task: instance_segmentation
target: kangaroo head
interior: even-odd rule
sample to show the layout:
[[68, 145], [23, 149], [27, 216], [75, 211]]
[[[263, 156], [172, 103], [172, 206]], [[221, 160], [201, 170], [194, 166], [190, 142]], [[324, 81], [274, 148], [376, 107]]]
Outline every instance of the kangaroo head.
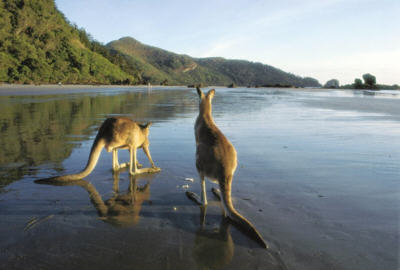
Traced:
[[197, 88], [197, 92], [199, 96], [200, 100], [200, 110], [204, 112], [211, 112], [211, 106], [212, 100], [215, 94], [215, 89], [213, 89], [209, 90], [207, 94], [205, 96], [204, 94], [198, 86]]

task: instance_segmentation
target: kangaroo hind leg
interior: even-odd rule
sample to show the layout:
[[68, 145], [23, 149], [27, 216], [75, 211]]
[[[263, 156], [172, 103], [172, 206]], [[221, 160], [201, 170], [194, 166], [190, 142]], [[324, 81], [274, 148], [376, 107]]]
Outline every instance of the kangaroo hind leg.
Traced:
[[211, 190], [215, 197], [220, 201], [221, 201], [221, 193], [220, 189], [213, 187]]
[[201, 193], [202, 191], [201, 196], [202, 199], [203, 205], [207, 205], [208, 204], [207, 197], [206, 188], [206, 184], [204, 174], [200, 174], [201, 182], [201, 190], [202, 188]]
[[196, 193], [188, 191], [186, 193], [187, 197], [193, 201], [197, 204], [201, 206], [206, 206], [207, 204], [207, 199], [205, 183], [205, 179], [204, 175], [200, 173], [201, 185], [202, 190], [201, 191], [201, 198], [199, 198], [199, 197]]
[[161, 169], [157, 167], [147, 168], [143, 168], [139, 169], [138, 166], [139, 165], [140, 165], [137, 160], [137, 148], [133, 147], [131, 148], [130, 149], [130, 161], [129, 165], [130, 169], [130, 175], [135, 175], [143, 173], [152, 173], [159, 172]]
[[[130, 166], [130, 163], [128, 162], [119, 164], [118, 157], [118, 149], [116, 148], [115, 147], [112, 151], [112, 155], [113, 161], [112, 159], [113, 167], [113, 171], [115, 172], [119, 170]], [[141, 168], [142, 166], [137, 160], [137, 168]]]

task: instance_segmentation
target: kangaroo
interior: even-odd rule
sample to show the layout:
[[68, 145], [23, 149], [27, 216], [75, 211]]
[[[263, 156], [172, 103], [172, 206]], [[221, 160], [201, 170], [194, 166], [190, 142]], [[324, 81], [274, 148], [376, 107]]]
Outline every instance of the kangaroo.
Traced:
[[195, 193], [191, 192], [186, 192], [188, 197], [200, 205], [207, 205], [207, 198], [205, 182], [205, 176], [212, 181], [219, 184], [222, 202], [225, 211], [225, 215], [236, 225], [260, 244], [264, 248], [268, 247], [261, 235], [249, 221], [237, 212], [232, 203], [231, 190], [233, 176], [237, 166], [237, 155], [234, 147], [218, 128], [215, 123], [212, 116], [212, 100], [215, 94], [215, 89], [210, 90], [205, 96], [198, 86], [197, 91], [200, 99], [199, 110], [199, 114], [195, 123], [196, 155], [196, 167], [200, 177], [201, 183], [201, 201]]
[[[160, 171], [161, 169], [155, 166], [150, 154], [148, 136], [151, 123], [144, 124], [140, 124], [125, 117], [112, 117], [107, 119], [106, 119], [100, 127], [92, 146], [86, 167], [79, 173], [49, 178], [46, 180], [68, 181], [79, 180], [89, 175], [95, 167], [98, 161], [102, 149], [105, 148], [108, 152], [112, 152], [113, 157], [112, 162], [112, 169], [115, 172], [122, 168], [129, 166], [129, 171], [130, 175], [134, 175], [144, 173], [151, 173]], [[140, 168], [141, 166], [137, 160], [137, 148], [142, 148], [151, 163], [152, 168]], [[120, 149], [129, 149], [130, 153], [130, 162], [128, 163], [119, 164], [117, 151]]]

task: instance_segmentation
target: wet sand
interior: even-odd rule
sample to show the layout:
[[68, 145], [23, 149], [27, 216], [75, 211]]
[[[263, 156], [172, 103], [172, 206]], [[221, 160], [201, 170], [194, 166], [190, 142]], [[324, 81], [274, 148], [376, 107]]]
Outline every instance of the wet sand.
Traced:
[[[26, 117], [36, 114], [45, 107], [55, 107], [54, 116], [71, 114], [71, 122], [63, 119], [59, 125], [76, 125], [62, 135], [55, 146], [54, 133], [36, 132], [48, 137], [49, 150], [70, 149], [63, 157], [53, 157], [45, 148], [42, 160], [24, 159], [23, 156], [39, 156], [39, 152], [22, 152], [11, 160], [2, 156], [2, 179], [16, 174], [10, 167], [18, 167], [23, 172], [0, 188], [0, 269], [7, 269], [241, 269], [397, 269], [399, 252], [398, 223], [400, 152], [400, 131], [399, 112], [392, 104], [400, 105], [398, 97], [360, 96], [344, 91], [338, 92], [267, 89], [217, 89], [213, 112], [216, 122], [236, 147], [239, 161], [232, 191], [236, 208], [252, 222], [271, 245], [271, 250], [264, 250], [222, 218], [222, 210], [218, 201], [209, 193], [210, 203], [205, 212], [186, 198], [185, 191], [190, 190], [199, 193], [200, 186], [195, 167], [193, 125], [197, 112], [197, 97], [194, 90], [155, 88], [150, 94], [143, 88], [123, 89], [111, 98], [109, 89], [97, 89], [95, 97], [86, 89], [81, 90], [80, 95], [89, 96], [90, 100], [81, 101], [76, 95], [70, 102], [68, 93], [65, 98], [77, 112], [66, 109], [62, 115], [56, 113], [66, 105], [48, 97], [29, 97], [36, 106], [31, 108]], [[150, 150], [156, 165], [163, 169], [160, 173], [131, 178], [125, 170], [114, 176], [111, 171], [111, 155], [104, 150], [95, 171], [83, 181], [63, 186], [35, 184], [35, 180], [65, 173], [77, 172], [84, 166], [98, 125], [106, 116], [119, 114], [154, 123], [150, 130]], [[25, 117], [17, 114], [14, 122], [22, 131], [15, 136], [21, 142], [35, 144], [35, 135], [31, 141], [24, 128]], [[11, 137], [12, 123], [4, 118], [0, 123], [9, 125], [2, 135]], [[14, 103], [30, 104], [27, 95], [10, 99]], [[102, 96], [107, 100], [122, 106], [104, 107]], [[120, 162], [128, 159], [128, 151], [120, 151]], [[141, 152], [138, 159], [146, 166], [150, 165]], [[59, 121], [53, 117], [52, 129]], [[208, 191], [214, 185], [208, 181]], [[93, 108], [98, 101], [100, 110]], [[388, 110], [381, 109], [386, 103]], [[194, 178], [193, 183], [185, 178]]]

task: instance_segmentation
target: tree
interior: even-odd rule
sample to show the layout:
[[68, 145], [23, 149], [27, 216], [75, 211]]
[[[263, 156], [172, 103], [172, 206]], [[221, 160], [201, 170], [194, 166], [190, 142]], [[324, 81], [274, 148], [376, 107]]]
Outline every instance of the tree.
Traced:
[[115, 57], [112, 57], [109, 49], [92, 38], [83, 28], [79, 29], [76, 25], [71, 25], [62, 13], [56, 9], [54, 0], [9, 0], [0, 2], [0, 82], [17, 83], [56, 83], [60, 82], [81, 83], [118, 83], [122, 81], [137, 82], [136, 73], [138, 68], [123, 69], [126, 61], [114, 61]]
[[367, 73], [368, 74], [364, 74], [363, 77], [364, 83], [367, 88], [371, 88], [371, 89], [375, 88], [376, 82], [376, 77], [371, 74]]
[[356, 78], [354, 82], [354, 88], [357, 89], [361, 89], [363, 88], [363, 84], [361, 79], [357, 78]]
[[324, 88], [335, 88], [333, 89], [339, 88], [339, 81], [336, 79], [332, 79], [328, 81], [327, 81], [325, 85], [324, 84]]

